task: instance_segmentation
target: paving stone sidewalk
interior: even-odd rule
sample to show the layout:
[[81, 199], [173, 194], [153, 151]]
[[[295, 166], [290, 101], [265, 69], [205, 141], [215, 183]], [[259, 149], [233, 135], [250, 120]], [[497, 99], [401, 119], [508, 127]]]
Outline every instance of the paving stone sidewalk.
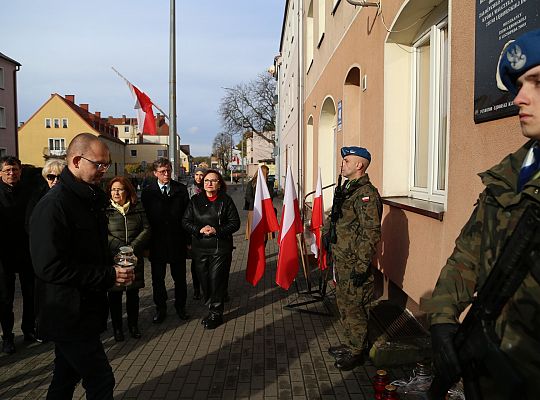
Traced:
[[[308, 299], [298, 295], [294, 285], [287, 293], [274, 283], [278, 250], [276, 240], [270, 240], [267, 245], [267, 271], [257, 287], [251, 287], [245, 280], [245, 269], [249, 245], [244, 236], [246, 212], [241, 210], [243, 203], [242, 185], [231, 185], [228, 190], [235, 200], [243, 222], [241, 230], [234, 235], [235, 247], [229, 285], [230, 299], [225, 308], [225, 324], [212, 331], [205, 331], [199, 321], [208, 313], [201, 301], [192, 300], [191, 275], [188, 276], [188, 313], [192, 315], [189, 321], [181, 321], [176, 315], [170, 299], [169, 314], [165, 322], [159, 325], [152, 324], [154, 309], [151, 290], [150, 265], [146, 264], [146, 288], [141, 290], [140, 326], [142, 339], [132, 339], [126, 331], [126, 342], [114, 342], [111, 328], [101, 336], [116, 378], [114, 399], [356, 399], [373, 399], [370, 377], [375, 374], [375, 367], [368, 364], [349, 372], [342, 372], [334, 367], [334, 359], [326, 353], [328, 346], [341, 343], [339, 319], [331, 305], [334, 316], [322, 316], [283, 309], [285, 305]], [[0, 355], [0, 399], [45, 399], [53, 368], [54, 348], [52, 343], [25, 345], [20, 329], [21, 303], [18, 289], [16, 303], [16, 355]], [[406, 369], [397, 368], [389, 371], [393, 379], [404, 378], [407, 373]], [[314, 311], [327, 312], [328, 308], [322, 302], [305, 306]], [[79, 385], [73, 398], [84, 399], [84, 390]], [[172, 288], [172, 281], [168, 275], [167, 286]], [[329, 303], [335, 300], [330, 292]], [[299, 280], [303, 290], [304, 279]], [[169, 300], [174, 292], [169, 290]]]

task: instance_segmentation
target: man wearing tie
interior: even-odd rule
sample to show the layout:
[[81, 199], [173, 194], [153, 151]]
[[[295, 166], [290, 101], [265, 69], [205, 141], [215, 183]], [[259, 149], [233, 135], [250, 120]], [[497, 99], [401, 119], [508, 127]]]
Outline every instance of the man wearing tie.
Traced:
[[165, 286], [166, 264], [170, 264], [170, 271], [175, 287], [175, 306], [176, 312], [180, 319], [185, 320], [189, 319], [185, 309], [187, 293], [186, 274], [186, 250], [189, 243], [189, 235], [182, 230], [181, 221], [185, 210], [189, 202], [189, 195], [185, 185], [172, 179], [171, 175], [172, 167], [170, 160], [164, 158], [160, 158], [153, 163], [153, 174], [157, 179], [146, 187], [142, 193], [141, 199], [152, 229], [152, 235], [150, 247], [150, 257], [152, 278], [153, 298], [156, 308], [156, 313], [153, 319], [153, 323], [160, 324], [167, 316], [167, 291]]

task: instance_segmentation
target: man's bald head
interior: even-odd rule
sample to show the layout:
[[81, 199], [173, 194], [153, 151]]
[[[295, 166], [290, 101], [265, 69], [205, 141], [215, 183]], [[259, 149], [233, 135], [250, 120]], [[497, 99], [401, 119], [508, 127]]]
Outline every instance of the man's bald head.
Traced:
[[66, 157], [68, 162], [72, 161], [74, 157], [79, 156], [88, 152], [92, 147], [98, 143], [102, 143], [98, 138], [98, 137], [89, 133], [80, 133], [72, 139], [69, 145], [66, 153]]
[[110, 153], [106, 144], [90, 133], [81, 133], [74, 137], [68, 147], [66, 156], [68, 164], [68, 168], [77, 179], [90, 184], [98, 184], [110, 165]]

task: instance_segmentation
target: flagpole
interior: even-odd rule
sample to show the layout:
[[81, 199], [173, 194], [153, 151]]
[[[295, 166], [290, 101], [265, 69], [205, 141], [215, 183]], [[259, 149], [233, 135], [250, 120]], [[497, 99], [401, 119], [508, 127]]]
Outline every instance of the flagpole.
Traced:
[[[177, 154], [176, 139], [177, 141], [176, 128], [176, 57], [175, 24], [175, 0], [170, 0], [170, 47], [169, 86], [169, 109], [170, 113], [169, 124], [169, 158], [172, 164], [172, 177], [178, 179], [178, 167], [176, 158]], [[178, 140], [180, 142], [179, 137]]]

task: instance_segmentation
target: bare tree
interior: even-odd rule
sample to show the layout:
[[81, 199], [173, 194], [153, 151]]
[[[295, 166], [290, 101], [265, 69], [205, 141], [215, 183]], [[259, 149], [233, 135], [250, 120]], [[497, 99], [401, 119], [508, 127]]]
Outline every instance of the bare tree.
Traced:
[[213, 156], [217, 157], [220, 163], [221, 167], [225, 169], [229, 160], [231, 159], [232, 145], [232, 135], [222, 132], [215, 136], [212, 147]]
[[241, 133], [246, 130], [250, 130], [268, 142], [275, 145], [275, 140], [271, 137], [264, 136], [264, 132], [275, 131], [275, 115], [274, 100], [276, 83], [273, 77], [267, 73], [259, 74], [257, 78], [247, 83], [242, 83], [237, 85], [232, 88], [226, 89], [227, 93], [222, 99], [219, 111], [225, 131], [235, 134]]

